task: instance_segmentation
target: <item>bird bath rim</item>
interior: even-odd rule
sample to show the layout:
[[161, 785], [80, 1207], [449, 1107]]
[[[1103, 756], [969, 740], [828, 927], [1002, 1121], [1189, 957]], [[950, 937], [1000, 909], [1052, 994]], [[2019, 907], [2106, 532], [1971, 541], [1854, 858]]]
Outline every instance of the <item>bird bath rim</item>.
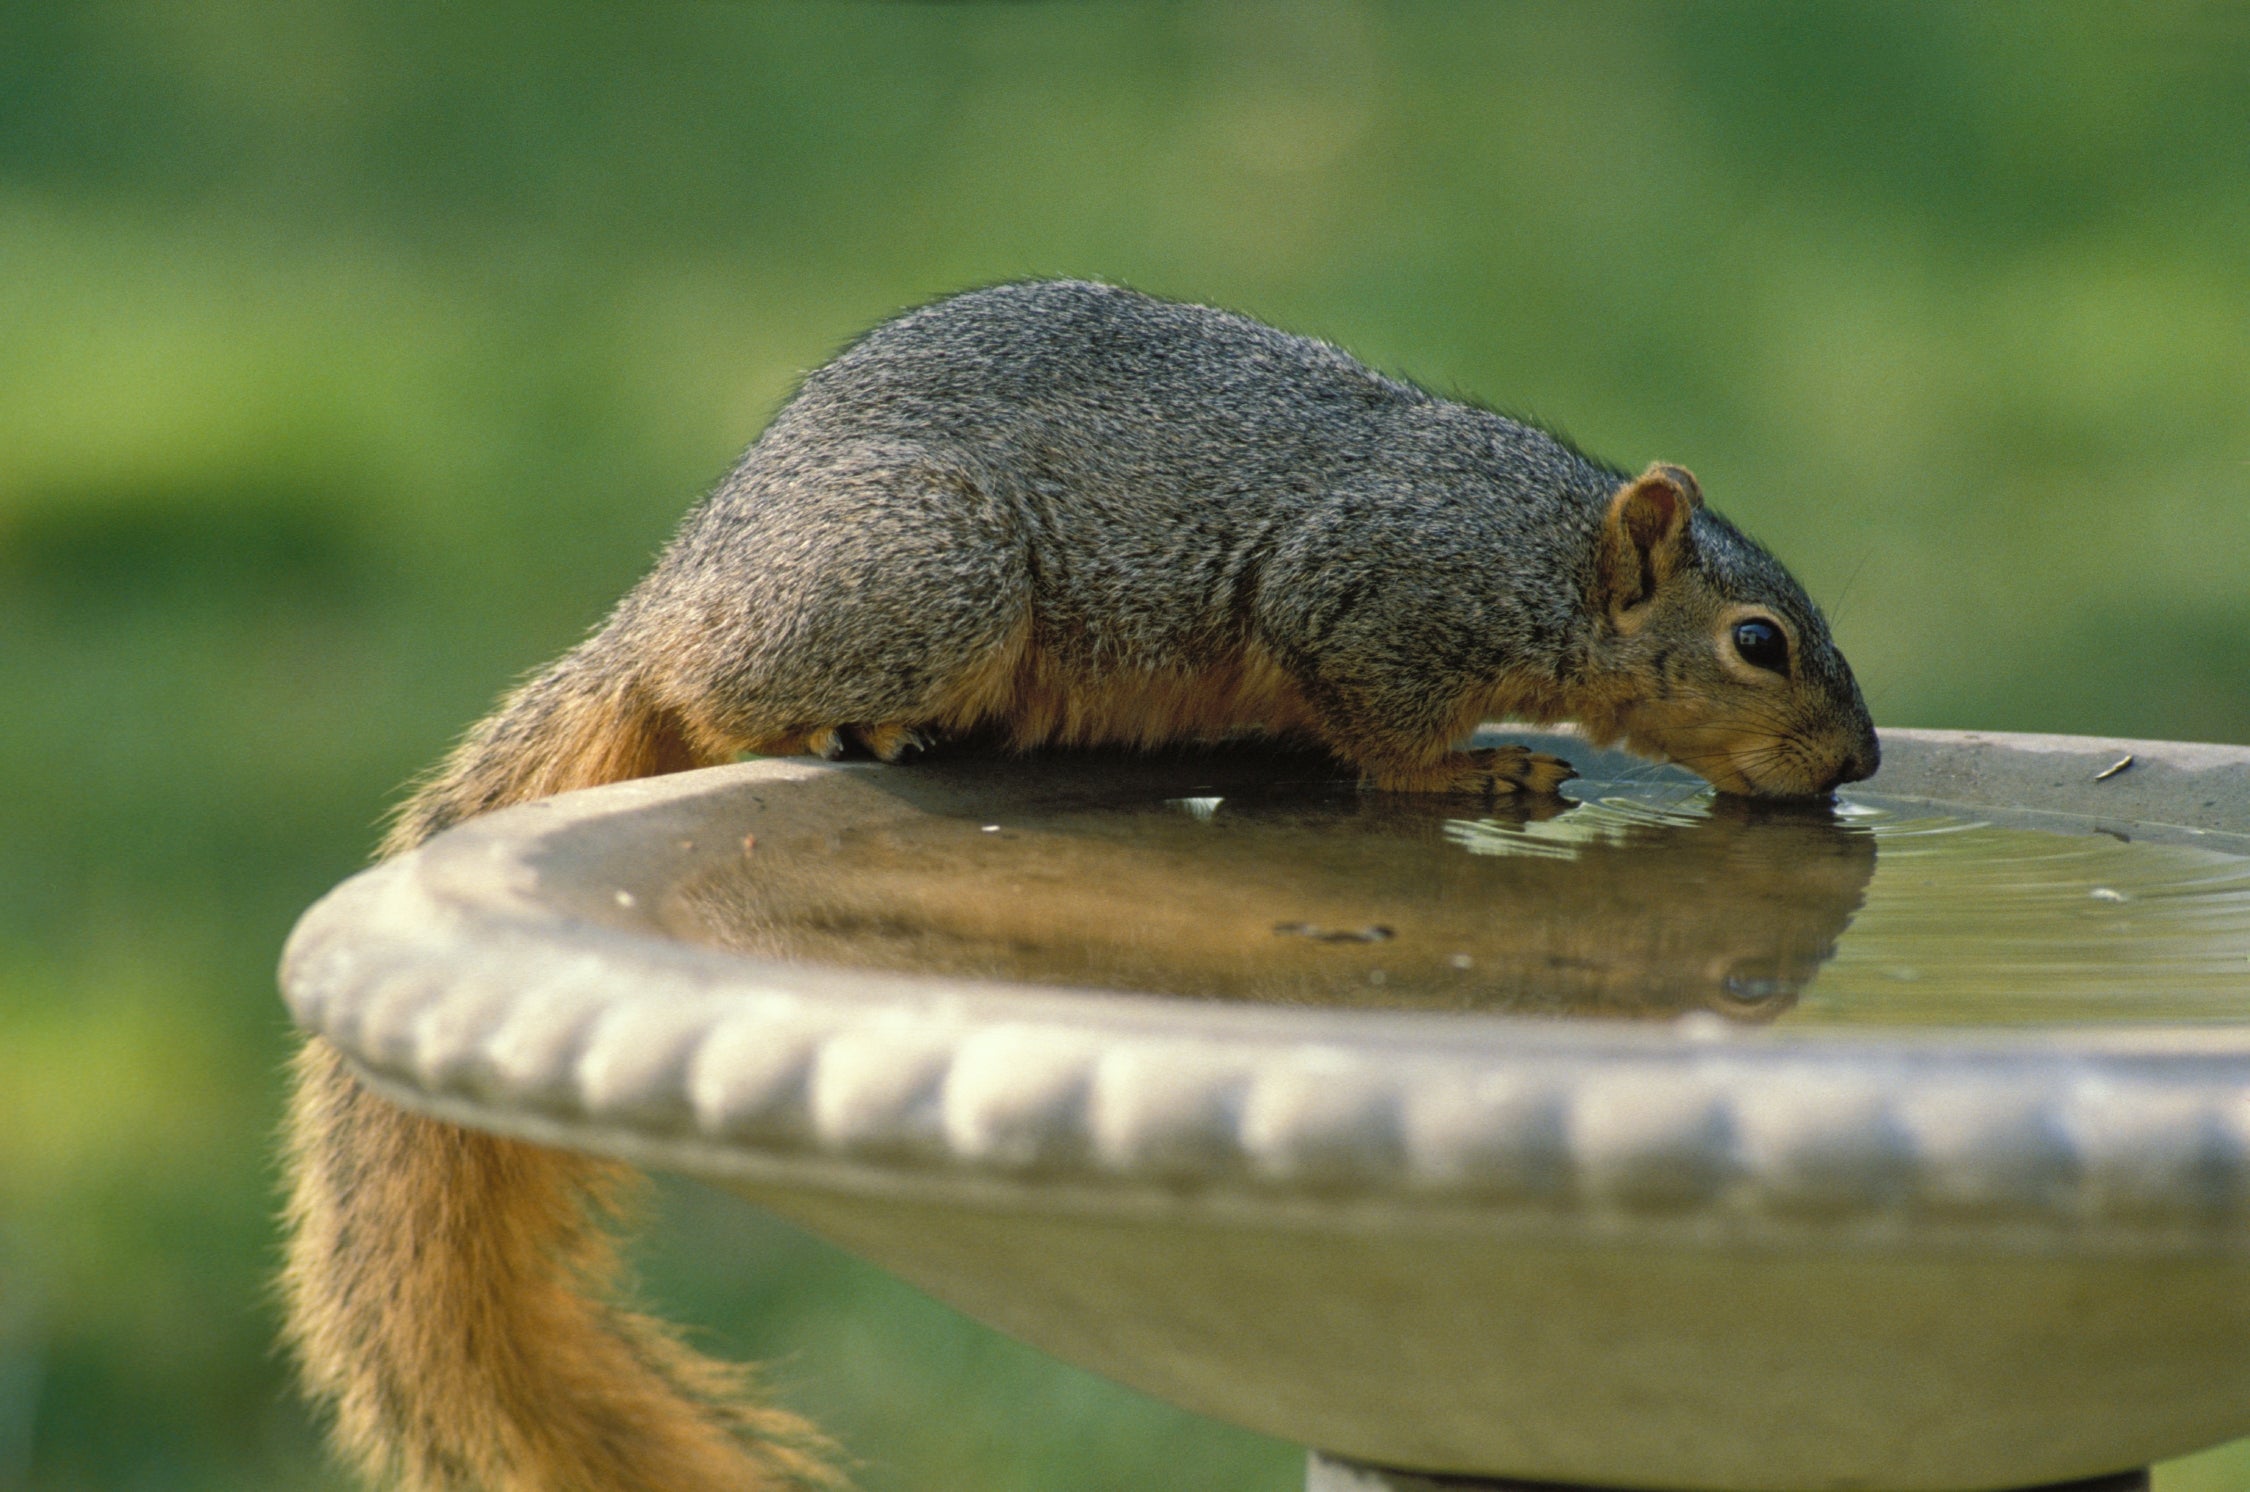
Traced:
[[[281, 981], [298, 1023], [334, 1042], [390, 1098], [458, 1122], [690, 1173], [798, 1177], [857, 1189], [1038, 1190], [1043, 1205], [1154, 1196], [1267, 1210], [1377, 1198], [1420, 1214], [1522, 1201], [1548, 1226], [1847, 1233], [1932, 1244], [1948, 1238], [2176, 1248], [2250, 1248], [2250, 1110], [2236, 1099], [2250, 1053], [2250, 1024], [1745, 1030], [1696, 1013], [1661, 1027], [1479, 1015], [1254, 1007], [768, 962], [678, 943], [653, 916], [647, 878], [680, 874], [680, 858], [732, 854], [738, 838], [693, 822], [713, 801], [785, 783], [801, 795], [873, 767], [771, 759], [574, 793], [483, 818], [346, 883], [307, 913], [285, 951]], [[1958, 792], [1967, 774], [1943, 757], [1962, 748], [2230, 769], [2250, 781], [2250, 748], [1894, 730], [1884, 746], [1925, 787]], [[624, 818], [651, 824], [607, 859], [581, 827]], [[2219, 825], [2187, 823], [2190, 795], [2176, 795], [2170, 821], [2195, 834]], [[631, 969], [635, 1000], [617, 1004], [618, 968]], [[706, 848], [653, 854], [699, 835]]]
[[[750, 1192], [1059, 1218], [1248, 1227], [1281, 1233], [1657, 1250], [1674, 1257], [1737, 1253], [2237, 1263], [2250, 1258], [2250, 1026], [1741, 1030], [1704, 1015], [1651, 1027], [1501, 1016], [1256, 1007], [782, 964], [683, 943], [667, 931], [662, 891], [698, 859], [740, 855], [741, 826], [774, 807], [811, 814], [881, 767], [759, 761], [572, 794], [477, 819], [344, 884], [305, 915], [284, 954], [282, 984], [299, 1023], [335, 1043], [376, 1090], [408, 1107], [468, 1125], [713, 1179]], [[2250, 748], [1939, 732], [1887, 732], [1881, 792], [1908, 798], [2059, 809], [2191, 838], [2250, 828]], [[1370, 1459], [1441, 1464], [1350, 1442], [1327, 1448]], [[1943, 1473], [1921, 1470], [1911, 1486], [1992, 1485]], [[2095, 774], [2130, 754], [2134, 767], [2095, 786]]]

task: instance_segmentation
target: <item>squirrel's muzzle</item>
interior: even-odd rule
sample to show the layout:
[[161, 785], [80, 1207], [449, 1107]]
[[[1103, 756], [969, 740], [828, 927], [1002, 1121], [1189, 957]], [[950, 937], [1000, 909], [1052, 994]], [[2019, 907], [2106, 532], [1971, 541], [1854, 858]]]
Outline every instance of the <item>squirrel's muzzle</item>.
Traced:
[[1836, 773], [1823, 790], [1830, 790], [1849, 783], [1866, 780], [1874, 776], [1880, 767], [1881, 755], [1879, 742], [1871, 728], [1863, 740], [1839, 763]]

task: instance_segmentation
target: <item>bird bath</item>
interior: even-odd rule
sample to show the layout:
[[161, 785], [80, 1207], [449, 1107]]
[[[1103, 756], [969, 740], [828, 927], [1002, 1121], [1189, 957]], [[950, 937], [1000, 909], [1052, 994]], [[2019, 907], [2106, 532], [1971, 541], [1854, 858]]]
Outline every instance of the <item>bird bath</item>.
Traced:
[[2066, 1483], [2137, 1488], [2147, 1464], [2250, 1433], [2250, 748], [1932, 732], [1887, 733], [1884, 771], [1828, 809], [1714, 800], [1681, 773], [1517, 731], [1581, 765], [1572, 807], [1361, 795], [1312, 758], [1251, 751], [1152, 757], [957, 758], [909, 768], [769, 760], [576, 793], [476, 820], [340, 886], [299, 924], [281, 971], [291, 1009], [392, 1100], [461, 1123], [700, 1177], [746, 1195], [1030, 1344], [1185, 1407], [1314, 1447], [1308, 1488], [1352, 1492], [1545, 1484], [1702, 1492], [1972, 1492]]

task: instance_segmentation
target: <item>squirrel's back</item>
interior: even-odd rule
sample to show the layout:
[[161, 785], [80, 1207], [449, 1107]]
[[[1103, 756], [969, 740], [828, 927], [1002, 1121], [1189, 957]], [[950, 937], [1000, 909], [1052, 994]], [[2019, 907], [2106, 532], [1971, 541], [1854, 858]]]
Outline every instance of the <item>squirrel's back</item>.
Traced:
[[810, 376], [741, 463], [696, 513], [612, 625], [632, 654], [667, 659], [663, 692], [689, 710], [736, 705], [703, 725], [752, 749], [797, 750], [829, 728], [890, 723], [944, 733], [989, 724], [1020, 742], [1160, 741], [1257, 728], [1321, 734], [1324, 719], [1365, 692], [1351, 674], [1383, 671], [1382, 653], [1427, 635], [1431, 665], [1466, 681], [1560, 654], [1584, 608], [1585, 556], [1622, 476], [1544, 432], [1376, 373], [1334, 347], [1229, 313], [1082, 282], [1039, 282], [967, 292], [883, 324]]
[[691, 560], [707, 543], [726, 554], [732, 533], [801, 510], [819, 523], [865, 511], [868, 493], [826, 479], [843, 464], [921, 461], [952, 471], [1018, 547], [1036, 551], [1045, 601], [1083, 599], [1105, 630], [1127, 615], [1181, 606], [1205, 624], [1210, 606], [1237, 601], [1280, 542], [1320, 544], [1319, 561], [1331, 566], [1375, 536], [1335, 532], [1333, 523], [1381, 516], [1405, 498], [1421, 547], [1454, 533], [1488, 540], [1480, 559], [1532, 573], [1547, 551], [1585, 538], [1625, 474], [1591, 460], [1544, 431], [1448, 400], [1374, 371], [1333, 346], [1226, 312], [1084, 281], [1009, 284], [954, 296], [883, 323], [808, 377], [739, 466], [684, 529], [674, 555]]

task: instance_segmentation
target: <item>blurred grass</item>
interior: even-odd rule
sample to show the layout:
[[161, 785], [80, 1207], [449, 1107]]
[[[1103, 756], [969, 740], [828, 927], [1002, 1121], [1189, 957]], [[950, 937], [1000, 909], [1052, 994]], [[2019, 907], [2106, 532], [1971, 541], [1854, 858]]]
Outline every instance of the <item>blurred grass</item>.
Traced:
[[[381, 808], [503, 684], [593, 623], [805, 367], [890, 310], [965, 283], [1069, 272], [1235, 306], [1339, 341], [1379, 364], [1551, 419], [1619, 463], [1682, 460], [1826, 600], [1883, 722], [2250, 739], [2250, 13], [2235, 5], [970, 5], [496, 4], [0, 2], [0, 953], [0, 1487], [335, 1486], [269, 1349], [270, 1147], [286, 1035], [269, 971], [294, 913], [364, 859]], [[868, 1488], [1290, 1488], [1298, 1452], [1186, 1418], [1032, 1356], [791, 1231], [697, 1192], [669, 1187], [646, 1257], [651, 1294], [752, 1354], [863, 1458]], [[2167, 1467], [2164, 1492], [2250, 1487], [2250, 1455]]]

